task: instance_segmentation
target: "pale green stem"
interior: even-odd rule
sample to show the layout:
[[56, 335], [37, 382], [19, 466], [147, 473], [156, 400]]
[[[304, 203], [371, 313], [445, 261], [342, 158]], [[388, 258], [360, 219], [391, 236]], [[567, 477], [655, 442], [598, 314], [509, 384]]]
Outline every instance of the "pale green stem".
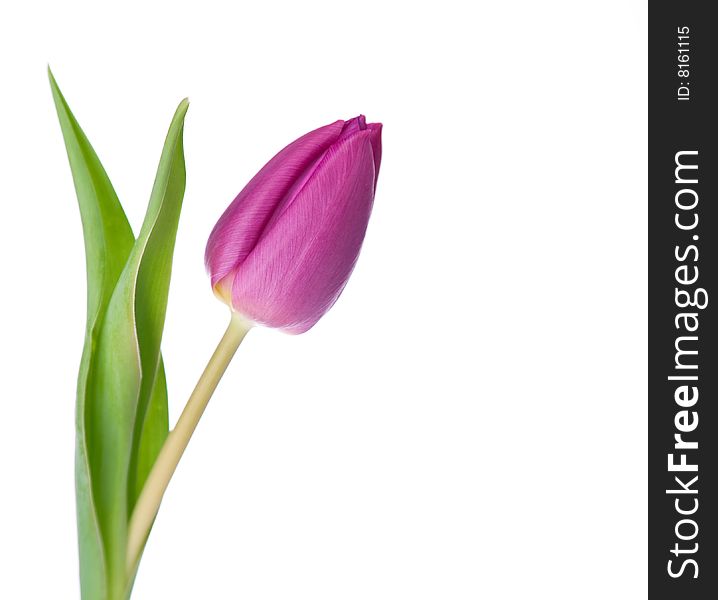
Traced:
[[126, 563], [129, 577], [133, 576], [139, 558], [169, 482], [212, 395], [241, 342], [252, 325], [233, 311], [230, 324], [201, 376], [184, 409], [175, 427], [169, 434], [157, 457], [140, 494], [130, 520], [128, 532], [127, 559]]

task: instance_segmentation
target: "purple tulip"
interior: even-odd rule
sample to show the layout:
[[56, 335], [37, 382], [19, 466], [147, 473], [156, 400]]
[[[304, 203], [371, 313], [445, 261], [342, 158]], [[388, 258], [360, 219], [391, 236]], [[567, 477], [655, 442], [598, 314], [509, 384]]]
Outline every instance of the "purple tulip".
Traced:
[[310, 132], [284, 148], [262, 168], [233, 201], [216, 224], [209, 238], [205, 258], [214, 293], [249, 321], [293, 333], [302, 333], [311, 328], [332, 306], [343, 290], [358, 258], [372, 208], [381, 157], [381, 124], [367, 124], [363, 115], [348, 121], [338, 121]]

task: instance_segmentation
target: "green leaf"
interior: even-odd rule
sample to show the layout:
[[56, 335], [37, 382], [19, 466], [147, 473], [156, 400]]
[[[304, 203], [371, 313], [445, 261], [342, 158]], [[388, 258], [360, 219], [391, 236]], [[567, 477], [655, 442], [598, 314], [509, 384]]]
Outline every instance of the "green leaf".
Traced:
[[[108, 304], [135, 245], [132, 231], [109, 179], [92, 147], [71, 112], [50, 71], [50, 83], [70, 163], [82, 218], [87, 268], [87, 320], [85, 341], [78, 379], [76, 422], [76, 487], [82, 597], [87, 600], [101, 600], [121, 597], [119, 575], [110, 573], [109, 558], [122, 552], [113, 545], [124, 545], [123, 540], [108, 536], [101, 524], [100, 513], [106, 509], [98, 505], [97, 491], [102, 484], [102, 474], [98, 469], [113, 449], [102, 440], [103, 432], [93, 429], [93, 422], [113, 404], [100, 382], [107, 376], [98, 370], [98, 355]], [[168, 427], [166, 382], [161, 357], [157, 354], [155, 370], [150, 368], [153, 344], [142, 343], [150, 352], [144, 351], [146, 370], [133, 373], [139, 377], [141, 392], [137, 400], [138, 411], [131, 425], [133, 433], [131, 464], [126, 474], [133, 487], [123, 490], [122, 497], [133, 503], [167, 435]], [[160, 236], [171, 237], [169, 251], [158, 253], [150, 249], [158, 243], [157, 233], [145, 236], [144, 243], [156, 257], [143, 261], [143, 280], [151, 277], [152, 266], [159, 262], [160, 280], [168, 282], [176, 219], [169, 232], [165, 223], [178, 216], [182, 193], [177, 199], [178, 185], [184, 189], [184, 167], [164, 169], [161, 161], [157, 184], [167, 178], [167, 196], [176, 208], [163, 211], [163, 219], [158, 219]], [[160, 313], [163, 324], [166, 293], [166, 285], [163, 300], [148, 303], [160, 307], [153, 312], [142, 308], [137, 312], [155, 331], [153, 340], [157, 338], [155, 321]], [[181, 154], [181, 122], [178, 129], [174, 120], [170, 135]], [[138, 356], [138, 347], [126, 352], [129, 357]], [[164, 204], [153, 191], [154, 204]], [[145, 298], [148, 286], [143, 283], [141, 298]], [[179, 145], [175, 142], [179, 128]]]
[[182, 137], [184, 120], [188, 105], [186, 99], [178, 107], [168, 133], [143, 226], [112, 294], [98, 340], [96, 357], [97, 365], [87, 408], [89, 456], [94, 477], [93, 488], [98, 518], [104, 541], [110, 599], [122, 598], [126, 592], [127, 576], [125, 561], [128, 522], [139, 479], [136, 467], [146, 468], [147, 455], [141, 454], [154, 445], [141, 440], [149, 430], [145, 426], [145, 415], [155, 414], [155, 409], [148, 410], [154, 397], [154, 381], [163, 379], [160, 369], [160, 346], [164, 324], [171, 271], [172, 256], [185, 185], [185, 170]]
[[[168, 434], [169, 424], [167, 390], [164, 366], [161, 360], [160, 363], [154, 388], [147, 407], [142, 430], [136, 429], [134, 440], [140, 440], [133, 446], [135, 450], [131, 459], [131, 465], [129, 474], [128, 493], [129, 510], [130, 514], [142, 489], [151, 469]], [[142, 424], [142, 420], [138, 418], [137, 422]]]
[[86, 407], [89, 382], [91, 378], [96, 340], [108, 302], [134, 242], [134, 236], [111, 183], [95, 152], [73, 115], [52, 74], [48, 69], [49, 78], [71, 168], [82, 220], [86, 258], [87, 282], [87, 316], [85, 340], [78, 377], [76, 415], [76, 484], [78, 533], [82, 597], [88, 599], [106, 599], [104, 551], [91, 484], [92, 478], [88, 456], [86, 426]]

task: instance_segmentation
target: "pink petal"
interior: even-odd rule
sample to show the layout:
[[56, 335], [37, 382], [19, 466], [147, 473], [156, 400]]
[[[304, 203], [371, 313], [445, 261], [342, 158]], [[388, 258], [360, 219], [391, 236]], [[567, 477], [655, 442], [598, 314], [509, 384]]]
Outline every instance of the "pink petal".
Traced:
[[382, 149], [381, 134], [383, 125], [380, 123], [372, 123], [367, 126], [371, 133], [370, 138], [372, 146], [375, 168], [375, 189], [378, 178], [382, 154]]
[[345, 122], [341, 120], [315, 130], [301, 137], [283, 149], [262, 168], [233, 201], [216, 224], [209, 238], [205, 254], [205, 263], [210, 274], [213, 287], [245, 260], [254, 247], [275, 211], [287, 197], [290, 191], [308, 172], [312, 164], [316, 163], [341, 134]]
[[265, 229], [253, 249], [237, 267], [232, 285], [232, 306], [258, 323], [280, 328], [292, 333], [301, 333], [312, 327], [339, 297], [353, 269], [363, 241], [373, 202], [376, 174], [376, 130], [360, 129], [360, 120], [350, 126], [347, 136], [333, 144], [297, 190], [291, 202], [284, 207], [280, 218], [273, 218], [271, 225]]

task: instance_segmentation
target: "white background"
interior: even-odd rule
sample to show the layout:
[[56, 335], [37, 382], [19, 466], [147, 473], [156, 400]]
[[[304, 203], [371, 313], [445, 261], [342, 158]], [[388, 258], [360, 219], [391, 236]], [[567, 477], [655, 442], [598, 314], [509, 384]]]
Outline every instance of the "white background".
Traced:
[[228, 314], [211, 293], [203, 265], [204, 244], [217, 217], [258, 168], [287, 142], [320, 125], [360, 113], [384, 124], [384, 156], [372, 223], [358, 267], [339, 303], [311, 332], [295, 338], [264, 329], [251, 332], [214, 397], [167, 494], [143, 560], [133, 599], [409, 599], [640, 598], [646, 595], [646, 7], [644, 2], [324, 2], [25, 2], [5, 3], [0, 10], [0, 208], [2, 416], [0, 420], [0, 598], [78, 598], [73, 485], [73, 391], [83, 338], [85, 288], [82, 237], [73, 186], [45, 72], [49, 62], [73, 110], [100, 156], [136, 229], [142, 220], [167, 126], [179, 99], [190, 96], [185, 138], [188, 181], [176, 252], [164, 344], [173, 421], [225, 327]]

